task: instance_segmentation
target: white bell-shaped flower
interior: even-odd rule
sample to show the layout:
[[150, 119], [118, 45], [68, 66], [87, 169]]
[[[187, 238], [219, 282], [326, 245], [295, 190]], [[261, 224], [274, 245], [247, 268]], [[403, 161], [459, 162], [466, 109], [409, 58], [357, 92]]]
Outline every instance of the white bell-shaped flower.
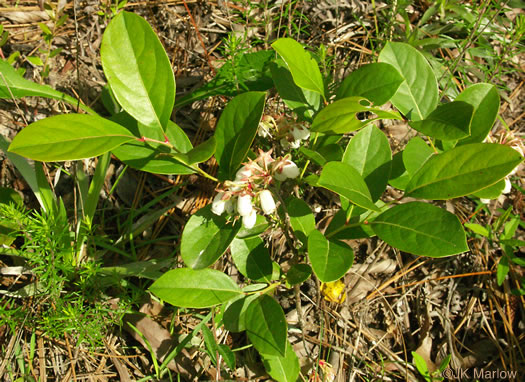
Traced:
[[225, 210], [227, 214], [232, 214], [234, 211], [234, 205], [232, 201], [232, 199], [227, 199], [225, 203]]
[[291, 129], [291, 133], [296, 141], [299, 140], [304, 140], [308, 139], [310, 135], [310, 131], [306, 128], [301, 126], [295, 126]]
[[243, 166], [237, 171], [235, 179], [237, 181], [244, 181], [248, 178], [252, 176], [252, 171], [248, 168], [245, 166]]
[[281, 175], [283, 175], [287, 178], [295, 178], [300, 175], [300, 171], [296, 164], [292, 161], [288, 160], [284, 166], [282, 168]]
[[252, 201], [252, 197], [249, 195], [243, 195], [238, 197], [237, 204], [237, 211], [240, 215], [244, 217], [245, 216], [250, 215], [253, 210]]
[[248, 215], [244, 215], [242, 219], [242, 221], [244, 228], [249, 229], [253, 228], [256, 222], [257, 215], [255, 210], [252, 209], [250, 213]]
[[268, 215], [273, 213], [276, 209], [276, 205], [271, 192], [268, 190], [264, 190], [260, 192], [259, 196], [262, 210], [263, 210], [264, 214]]
[[221, 216], [225, 210], [226, 205], [227, 201], [222, 199], [224, 195], [224, 193], [223, 192], [219, 192], [214, 198], [212, 204], [211, 211], [215, 214]]

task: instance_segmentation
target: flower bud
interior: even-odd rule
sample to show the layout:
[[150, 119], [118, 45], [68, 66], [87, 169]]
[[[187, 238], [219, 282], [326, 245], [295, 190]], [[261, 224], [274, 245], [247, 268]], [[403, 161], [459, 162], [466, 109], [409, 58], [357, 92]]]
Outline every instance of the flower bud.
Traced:
[[268, 215], [273, 213], [275, 211], [276, 207], [272, 194], [269, 190], [264, 190], [260, 192], [259, 196], [261, 204], [261, 207], [264, 213]]
[[253, 210], [252, 201], [252, 197], [249, 195], [243, 195], [238, 197], [237, 204], [237, 211], [242, 217], [249, 215]]
[[222, 199], [224, 195], [224, 193], [223, 192], [219, 192], [214, 198], [212, 204], [211, 210], [214, 214], [218, 215], [222, 215], [225, 209], [225, 206], [227, 201], [223, 200]]
[[249, 229], [253, 228], [256, 222], [257, 215], [255, 210], [252, 209], [250, 213], [247, 215], [243, 216], [242, 221], [244, 228]]

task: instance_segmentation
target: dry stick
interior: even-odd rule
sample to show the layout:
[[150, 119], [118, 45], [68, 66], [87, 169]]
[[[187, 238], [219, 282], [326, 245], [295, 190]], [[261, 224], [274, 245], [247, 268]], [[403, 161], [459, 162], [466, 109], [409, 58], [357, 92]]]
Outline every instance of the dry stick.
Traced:
[[486, 275], [495, 273], [495, 271], [481, 271], [477, 272], [474, 272], [455, 275], [442, 276], [418, 281], [406, 284], [403, 284], [394, 288], [394, 289], [398, 289], [412, 286], [421, 284], [432, 281], [437, 281], [458, 278], [465, 277], [482, 275]]
[[70, 369], [73, 376], [73, 380], [76, 381], [75, 363], [76, 363], [71, 351], [71, 346], [70, 346], [67, 334], [66, 333], [64, 337], [65, 339], [66, 347], [70, 361], [71, 364]]
[[409, 267], [419, 259], [415, 259], [405, 267], [405, 270], [402, 270], [401, 273], [396, 274], [396, 275], [379, 286], [376, 290], [366, 297], [367, 300], [371, 300], [377, 294], [382, 290], [387, 287], [392, 283], [396, 281], [400, 278], [414, 270], [425, 264], [428, 260], [424, 260], [410, 268]]
[[186, 0], [182, 0], [182, 1], [187, 12], [190, 18], [190, 20], [197, 34], [198, 39], [203, 49], [209, 66], [213, 74], [217, 73], [216, 72], [215, 69], [212, 64], [211, 61], [209, 54], [203, 40], [198, 27], [188, 6], [186, 2]]

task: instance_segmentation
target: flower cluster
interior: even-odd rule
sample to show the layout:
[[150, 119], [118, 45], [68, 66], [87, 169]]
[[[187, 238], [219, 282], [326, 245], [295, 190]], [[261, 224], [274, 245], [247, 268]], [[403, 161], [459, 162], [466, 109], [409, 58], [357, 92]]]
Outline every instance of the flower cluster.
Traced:
[[265, 138], [271, 136], [274, 129], [278, 137], [280, 137], [280, 143], [283, 149], [287, 150], [291, 148], [295, 149], [299, 148], [302, 140], [306, 140], [310, 137], [310, 133], [309, 129], [299, 122], [291, 120], [285, 117], [281, 117], [276, 121], [272, 116], [265, 116], [259, 124], [258, 135]]
[[289, 155], [274, 160], [271, 155], [271, 151], [265, 152], [260, 150], [259, 155], [255, 160], [251, 160], [240, 168], [236, 174], [235, 180], [231, 181], [227, 181], [219, 188], [216, 196], [214, 197], [211, 210], [217, 215], [222, 215], [225, 211], [228, 215], [236, 212], [242, 219], [245, 228], [252, 228], [255, 224], [258, 210], [267, 215], [274, 213], [276, 209], [276, 204], [272, 194], [268, 187], [273, 183], [274, 179], [278, 181], [283, 181], [289, 178], [296, 178], [300, 172], [295, 163], [289, 159]]

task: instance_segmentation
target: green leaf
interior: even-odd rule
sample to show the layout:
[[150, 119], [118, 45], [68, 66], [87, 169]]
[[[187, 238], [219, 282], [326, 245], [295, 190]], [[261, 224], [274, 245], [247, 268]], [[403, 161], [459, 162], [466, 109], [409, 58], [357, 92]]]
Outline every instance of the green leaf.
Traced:
[[175, 306], [190, 308], [205, 308], [214, 306], [220, 304], [243, 294], [235, 282], [225, 274], [217, 270], [211, 269], [194, 270], [189, 268], [178, 268], [169, 271], [164, 274], [150, 286], [149, 290], [159, 298]]
[[417, 50], [411, 46], [405, 43], [395, 42], [387, 42], [379, 56], [379, 61], [388, 63], [395, 67], [405, 80], [400, 86], [396, 93], [391, 99], [392, 104], [411, 120], [415, 121], [425, 119], [436, 107], [438, 103], [438, 88], [436, 78], [431, 67], [423, 55]]
[[195, 101], [213, 96], [220, 95], [235, 96], [246, 91], [265, 91], [273, 87], [273, 83], [269, 67], [274, 60], [275, 52], [271, 50], [265, 50], [256, 52], [244, 54], [234, 62], [230, 60], [218, 69], [216, 76], [211, 80], [198, 89], [176, 101], [175, 108], [179, 108], [187, 104]]
[[465, 223], [464, 226], [465, 227], [476, 233], [488, 238], [489, 236], [489, 232], [486, 227], [483, 227], [482, 225], [475, 223]]
[[417, 353], [415, 352], [411, 352], [413, 357], [413, 363], [416, 367], [420, 374], [424, 377], [425, 381], [429, 382], [433, 381], [429, 371], [426, 363], [423, 357]]
[[10, 204], [11, 203], [21, 205], [23, 204], [23, 200], [19, 193], [13, 189], [9, 188], [0, 187], [0, 203], [6, 204]]
[[418, 137], [413, 137], [407, 144], [404, 149], [402, 153], [402, 157], [403, 163], [409, 175], [414, 175], [422, 166], [434, 153], [434, 152], [426, 143], [422, 138]]
[[299, 150], [304, 156], [313, 162], [320, 166], [322, 166], [327, 163], [327, 160], [317, 151], [309, 149], [303, 146], [302, 145], [299, 149]]
[[315, 230], [310, 233], [308, 240], [308, 255], [314, 272], [321, 282], [329, 282], [337, 280], [343, 276], [353, 264], [354, 255], [352, 248], [345, 243], [337, 240], [329, 240], [320, 232]]
[[258, 125], [264, 109], [265, 97], [265, 93], [259, 92], [247, 92], [237, 96], [230, 101], [224, 110], [221, 115], [215, 131], [215, 136], [217, 145], [215, 154], [219, 167], [219, 175], [220, 180], [233, 179], [238, 168], [245, 159], [249, 149], [257, 132]]
[[165, 130], [172, 112], [175, 96], [175, 82], [169, 59], [160, 41], [151, 27], [143, 18], [133, 13], [122, 12], [113, 18], [104, 33], [101, 48], [101, 56], [102, 66], [110, 87], [119, 103], [129, 114], [146, 127], [153, 130]]
[[368, 223], [372, 221], [388, 208], [386, 204], [379, 199], [376, 204], [380, 210], [372, 212], [351, 204], [349, 212], [342, 209], [337, 212], [329, 224], [325, 232], [325, 236], [329, 239], [338, 240], [350, 240], [366, 238], [375, 236], [375, 234]]
[[262, 233], [267, 229], [269, 225], [265, 217], [261, 215], [257, 215], [256, 222], [254, 226], [252, 228], [248, 229], [243, 226], [241, 227], [236, 236], [236, 238], [243, 239], [252, 238], [250, 237], [255, 237]]
[[69, 96], [46, 85], [41, 85], [25, 79], [7, 62], [3, 60], [0, 60], [0, 99], [20, 98], [27, 96], [39, 96], [54, 99], [61, 100], [68, 103], [73, 106], [78, 107], [93, 114], [92, 110], [79, 103], [79, 101], [70, 96]]
[[393, 155], [392, 161], [391, 172], [389, 183], [391, 186], [401, 190], [405, 190], [408, 183], [410, 179], [410, 175], [407, 171], [403, 162], [403, 150]]
[[226, 329], [232, 332], [238, 333], [246, 330], [245, 317], [246, 312], [248, 308], [252, 301], [259, 297], [256, 293], [248, 296], [242, 296], [234, 300], [227, 303], [223, 317], [224, 325]]
[[479, 83], [466, 88], [456, 99], [456, 101], [462, 101], [470, 104], [474, 109], [471, 124], [470, 138], [461, 139], [458, 144], [462, 145], [464, 144], [482, 142], [486, 137], [490, 131], [498, 114], [500, 103], [500, 98], [497, 90], [494, 85], [483, 83]]
[[219, 344], [218, 347], [219, 353], [230, 370], [234, 371], [236, 367], [236, 359], [235, 354], [227, 345], [223, 344]]
[[171, 153], [171, 156], [185, 165], [190, 166], [194, 164], [203, 162], [207, 160], [212, 156], [215, 151], [216, 147], [216, 139], [212, 135], [212, 137], [198, 146], [192, 149], [186, 153]]
[[9, 151], [38, 161], [58, 161], [75, 160], [98, 156], [136, 138], [127, 129], [111, 121], [94, 115], [76, 114], [66, 114], [46, 118], [33, 123], [26, 127], [16, 135], [9, 147]]
[[505, 186], [505, 180], [503, 179], [490, 186], [480, 190], [472, 194], [472, 195], [477, 197], [481, 199], [494, 199], [498, 198], [501, 194]]
[[411, 179], [406, 189], [406, 195], [417, 198], [443, 200], [467, 195], [476, 192], [497, 182], [513, 170], [524, 159], [518, 152], [505, 145], [484, 143], [474, 143], [457, 147], [443, 153], [433, 156], [427, 160]]
[[318, 186], [328, 189], [346, 198], [353, 203], [362, 207], [376, 211], [378, 210], [377, 206], [372, 202], [370, 193], [365, 182], [357, 170], [349, 164], [340, 162], [329, 162], [324, 167], [317, 183]]
[[452, 102], [440, 105], [424, 119], [419, 121], [412, 121], [408, 124], [416, 130], [428, 136], [442, 140], [455, 140], [467, 137], [470, 133], [470, 124], [474, 108], [468, 103], [460, 101]]
[[271, 377], [278, 382], [296, 382], [298, 379], [300, 371], [300, 367], [298, 358], [293, 349], [292, 345], [287, 340], [286, 348], [284, 356], [278, 356], [262, 355], [262, 361], [266, 370]]
[[380, 215], [370, 223], [377, 236], [390, 245], [403, 251], [418, 255], [432, 257], [443, 257], [461, 253], [468, 250], [465, 233], [457, 217], [444, 209], [422, 202], [412, 202], [404, 204], [396, 205]]
[[192, 164], [201, 163], [206, 161], [212, 157], [215, 152], [216, 148], [216, 140], [213, 136], [200, 144], [186, 153], [188, 164]]
[[214, 365], [217, 365], [217, 358], [219, 350], [218, 345], [213, 334], [209, 328], [206, 326], [204, 324], [201, 328], [202, 336], [203, 334], [204, 341], [206, 348], [208, 356], [209, 354], [210, 359]]
[[31, 56], [26, 58], [29, 62], [36, 66], [42, 66], [44, 65], [42, 59], [40, 57], [36, 56]]
[[387, 138], [383, 132], [373, 125], [369, 125], [356, 134], [350, 141], [343, 156], [342, 162], [350, 165], [357, 170], [364, 180], [370, 192], [372, 201], [378, 200], [386, 188], [390, 176], [392, 156], [389, 143]]
[[265, 246], [263, 241], [259, 236], [247, 239], [234, 239], [232, 242], [230, 247], [233, 260], [239, 272], [249, 279], [256, 281], [270, 283], [272, 279], [272, 262], [268, 250]]
[[235, 224], [227, 222], [225, 217], [215, 215], [211, 210], [211, 204], [198, 211], [190, 217], [183, 231], [181, 241], [181, 256], [185, 264], [194, 269], [199, 269], [207, 267], [211, 265], [225, 252], [237, 233], [240, 227], [239, 221]]
[[315, 229], [315, 219], [311, 210], [308, 204], [302, 200], [294, 197], [289, 197], [286, 201], [286, 207], [290, 220], [290, 224], [296, 236], [300, 240], [305, 244], [306, 244], [309, 233]]
[[500, 287], [502, 285], [505, 279], [508, 274], [510, 269], [508, 259], [506, 256], [502, 256], [498, 264], [496, 274], [497, 283]]
[[134, 277], [145, 278], [155, 280], [159, 278], [162, 274], [161, 269], [172, 265], [173, 261], [172, 259], [166, 259], [162, 260], [154, 259], [144, 261], [140, 261], [114, 266], [100, 268], [98, 272], [102, 275], [112, 276], [118, 280], [121, 278], [130, 277]]
[[[122, 145], [112, 150], [113, 154], [123, 162], [133, 168], [143, 171], [160, 174], [191, 174], [195, 172], [169, 154], [176, 154], [166, 146], [159, 145], [155, 147], [145, 142], [136, 140], [136, 141]], [[180, 127], [171, 121], [169, 121], [166, 131], [166, 135], [173, 146], [177, 149], [179, 153], [188, 153], [192, 148], [191, 141]], [[125, 127], [136, 135], [139, 135], [139, 130], [137, 125], [137, 121], [126, 113], [122, 112], [113, 116], [111, 119], [116, 122]]]
[[263, 294], [251, 302], [247, 309], [245, 316], [246, 331], [251, 342], [261, 355], [280, 356], [284, 356], [287, 342], [287, 325], [284, 313], [278, 302], [270, 296]]
[[[368, 100], [362, 97], [348, 97], [337, 101], [327, 106], [320, 111], [315, 118], [311, 127], [311, 132], [320, 132], [330, 134], [342, 134], [357, 130], [379, 119], [395, 119], [402, 120], [401, 116], [397, 113], [385, 111], [377, 107], [373, 107]], [[357, 113], [370, 112], [376, 114], [377, 117], [361, 121], [357, 117]]]
[[306, 89], [300, 87], [296, 85], [290, 72], [285, 66], [285, 64], [278, 61], [270, 65], [271, 72], [273, 81], [278, 92], [284, 103], [298, 115], [300, 119], [311, 121], [314, 115], [320, 108], [322, 99], [319, 93]]
[[289, 285], [296, 285], [301, 284], [307, 280], [311, 276], [312, 268], [308, 264], [301, 263], [297, 264], [293, 264], [290, 268], [286, 274], [286, 280]]
[[324, 91], [324, 85], [322, 76], [318, 65], [309, 52], [305, 51], [301, 44], [290, 38], [281, 38], [273, 43], [272, 46], [286, 63], [293, 77], [294, 81], [299, 87], [313, 91], [320, 94], [325, 98]]
[[394, 66], [387, 63], [372, 63], [363, 66], [349, 74], [343, 81], [337, 91], [337, 99], [340, 99], [353, 96], [360, 96], [365, 98], [372, 102], [375, 106], [379, 106], [389, 101], [404, 80]]

